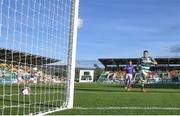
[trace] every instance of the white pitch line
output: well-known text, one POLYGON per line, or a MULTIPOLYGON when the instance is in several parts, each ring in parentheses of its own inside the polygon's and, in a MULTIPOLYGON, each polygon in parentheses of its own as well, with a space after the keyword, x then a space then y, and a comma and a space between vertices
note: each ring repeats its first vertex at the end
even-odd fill
POLYGON ((92 107, 88 108, 82 107, 75 107, 72 109, 78 109, 82 110, 85 109, 83 110, 89 109, 93 109, 104 110, 108 109, 106 110, 111 109, 136 109, 141 110, 142 109, 143 110, 147 110, 145 109, 150 110, 180 110, 180 108, 174 107, 92 107))

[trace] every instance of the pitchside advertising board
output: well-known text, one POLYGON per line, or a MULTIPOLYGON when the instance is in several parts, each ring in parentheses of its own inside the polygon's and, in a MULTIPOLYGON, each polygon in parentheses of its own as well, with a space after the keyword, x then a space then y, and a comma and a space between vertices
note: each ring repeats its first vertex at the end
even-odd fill
POLYGON ((94 76, 94 70, 80 70, 79 75, 79 82, 93 82, 94 76))

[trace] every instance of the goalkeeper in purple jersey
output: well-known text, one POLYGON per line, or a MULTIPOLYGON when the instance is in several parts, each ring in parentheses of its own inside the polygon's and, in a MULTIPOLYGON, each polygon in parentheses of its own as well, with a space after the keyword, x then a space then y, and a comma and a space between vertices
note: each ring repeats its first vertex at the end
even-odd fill
POLYGON ((127 87, 129 92, 132 87, 133 79, 134 81, 133 75, 134 71, 134 67, 131 60, 129 60, 129 64, 127 65, 125 69, 126 69, 126 81, 125 79, 126 89, 127 87))

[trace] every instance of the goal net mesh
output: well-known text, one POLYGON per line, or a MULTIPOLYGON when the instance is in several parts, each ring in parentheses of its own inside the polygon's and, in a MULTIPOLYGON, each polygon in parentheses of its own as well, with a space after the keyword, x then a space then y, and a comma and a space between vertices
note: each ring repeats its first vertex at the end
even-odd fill
POLYGON ((69 68, 69 60, 70 40, 72 24, 73 8, 73 0, 0 0, 0 113, 3 115, 11 115, 34 114, 46 112, 58 109, 64 108, 67 100, 67 95, 69 68))

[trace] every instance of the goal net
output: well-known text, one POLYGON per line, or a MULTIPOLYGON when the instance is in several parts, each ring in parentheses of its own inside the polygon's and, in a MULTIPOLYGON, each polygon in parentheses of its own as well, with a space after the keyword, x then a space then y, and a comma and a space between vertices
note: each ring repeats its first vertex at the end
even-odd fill
POLYGON ((69 108, 72 108, 73 104, 74 75, 75 59, 76 44, 77 26, 78 4, 78 0, 0 0, 0 111, 1 115, 9 115, 40 114, 38 113, 44 114, 52 112, 69 108))

